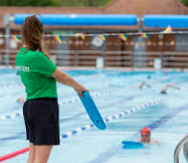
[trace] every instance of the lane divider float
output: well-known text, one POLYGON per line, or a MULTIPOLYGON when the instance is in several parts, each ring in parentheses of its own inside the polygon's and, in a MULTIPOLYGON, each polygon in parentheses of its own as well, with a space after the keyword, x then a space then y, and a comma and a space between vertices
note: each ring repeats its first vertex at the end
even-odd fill
MULTIPOLYGON (((166 99, 165 97, 161 97, 161 98, 156 99, 152 101, 148 102, 144 104, 139 105, 132 108, 111 116, 109 116, 104 119, 106 121, 104 122, 109 122, 114 120, 117 119, 118 119, 125 116, 126 115, 130 115, 128 114, 134 113, 144 108, 153 106, 157 104, 158 104, 166 99)), ((60 135, 60 137, 61 139, 65 139, 82 132, 86 130, 88 130, 94 127, 94 125, 92 124, 87 124, 89 125, 85 125, 81 127, 75 128, 74 130, 63 133, 65 134, 60 135)), ((29 147, 22 149, 11 153, 0 157, 0 162, 1 162, 14 157, 24 153, 28 151, 29 151, 29 147)))

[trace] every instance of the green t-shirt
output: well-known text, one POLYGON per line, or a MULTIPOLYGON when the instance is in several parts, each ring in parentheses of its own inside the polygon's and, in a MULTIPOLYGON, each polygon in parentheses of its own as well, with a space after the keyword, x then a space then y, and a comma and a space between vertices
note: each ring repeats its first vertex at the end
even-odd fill
POLYGON ((26 89, 25 90, 27 94, 27 99, 44 98, 57 98, 57 94, 56 81, 55 79, 51 77, 57 68, 53 62, 45 56, 42 52, 29 50, 27 52, 27 48, 22 47, 18 53, 16 57, 16 67, 19 71, 19 74, 24 85, 26 89))

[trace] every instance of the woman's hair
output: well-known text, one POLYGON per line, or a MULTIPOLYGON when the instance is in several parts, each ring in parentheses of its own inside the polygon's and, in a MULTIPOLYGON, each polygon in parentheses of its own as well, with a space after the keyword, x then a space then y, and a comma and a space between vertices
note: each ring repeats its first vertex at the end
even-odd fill
POLYGON ((43 45, 42 37, 43 31, 43 25, 40 21, 38 17, 36 15, 32 15, 27 17, 22 25, 22 31, 21 29, 22 36, 22 40, 24 44, 25 44, 29 51, 30 50, 34 51, 38 50, 45 54, 49 59, 49 55, 43 45))

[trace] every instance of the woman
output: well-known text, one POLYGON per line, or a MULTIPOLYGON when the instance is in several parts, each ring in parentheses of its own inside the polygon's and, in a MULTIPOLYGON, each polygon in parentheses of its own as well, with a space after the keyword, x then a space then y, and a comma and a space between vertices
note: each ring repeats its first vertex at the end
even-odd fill
POLYGON ((56 67, 54 63, 50 59, 48 54, 43 47, 42 42, 43 26, 36 15, 34 15, 26 18, 22 26, 22 30, 23 46, 18 53, 16 57, 16 66, 19 71, 20 76, 23 83, 26 89, 27 101, 24 103, 23 110, 27 136, 27 138, 30 142, 30 148, 28 160, 28 163, 45 163, 47 162, 52 149, 53 145, 59 145, 60 143, 59 136, 60 138, 59 129, 59 115, 57 98, 56 81, 71 87, 81 96, 83 92, 88 90, 78 83, 73 79, 56 67))
POLYGON ((160 143, 156 140, 151 140, 151 132, 150 128, 146 127, 142 128, 142 130, 140 132, 141 139, 138 141, 143 143, 145 144, 150 143, 160 143))

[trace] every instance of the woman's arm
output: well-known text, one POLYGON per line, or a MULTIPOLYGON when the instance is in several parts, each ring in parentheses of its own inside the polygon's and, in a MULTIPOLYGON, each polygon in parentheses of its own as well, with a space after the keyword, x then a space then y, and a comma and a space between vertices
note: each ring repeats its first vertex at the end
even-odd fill
POLYGON ((63 72, 62 72, 58 67, 52 75, 52 77, 56 79, 59 83, 72 87, 80 96, 84 96, 81 94, 85 91, 90 92, 80 84, 77 82, 72 78, 70 76, 63 72))

